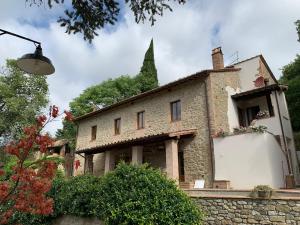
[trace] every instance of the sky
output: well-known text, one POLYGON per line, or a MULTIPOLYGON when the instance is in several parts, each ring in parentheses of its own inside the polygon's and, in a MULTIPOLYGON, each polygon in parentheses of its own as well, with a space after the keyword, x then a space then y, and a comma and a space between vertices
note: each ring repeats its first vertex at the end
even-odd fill
MULTIPOLYGON (((43 51, 44 55, 50 58, 56 69, 55 74, 48 76, 50 104, 54 104, 63 109, 68 109, 70 101, 79 95, 85 89, 109 78, 113 78, 123 75, 135 75, 139 72, 145 53, 152 37, 154 42, 155 59, 159 82, 162 85, 177 79, 202 70, 211 68, 211 50, 216 47, 222 46, 226 66, 236 59, 236 52, 238 52, 239 61, 262 53, 276 77, 280 77, 282 67, 292 61, 300 51, 300 44, 297 40, 297 35, 294 23, 300 16, 300 0, 187 0, 186 5, 172 4, 173 12, 166 12, 163 17, 159 18, 154 26, 147 22, 143 24, 136 24, 132 12, 125 6, 122 11, 119 22, 113 27, 99 31, 99 36, 95 38, 92 44, 84 41, 81 35, 68 35, 63 28, 56 23, 58 16, 62 15, 64 8, 61 4, 49 9, 46 5, 30 7, 24 0, 0 0, 0 29, 4 29, 42 42, 43 51)), ((4 65, 7 58, 17 58, 26 53, 34 52, 35 46, 31 43, 11 36, 4 35, 0 37, 0 66, 4 65)), ((61 127, 61 121, 51 123, 47 130, 54 134, 56 129, 61 127)))

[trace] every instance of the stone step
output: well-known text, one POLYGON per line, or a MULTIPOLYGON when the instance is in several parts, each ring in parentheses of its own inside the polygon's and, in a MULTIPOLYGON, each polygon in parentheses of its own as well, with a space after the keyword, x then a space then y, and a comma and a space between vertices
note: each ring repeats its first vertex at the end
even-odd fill
POLYGON ((179 187, 182 189, 193 189, 194 185, 194 183, 192 182, 179 182, 179 187))

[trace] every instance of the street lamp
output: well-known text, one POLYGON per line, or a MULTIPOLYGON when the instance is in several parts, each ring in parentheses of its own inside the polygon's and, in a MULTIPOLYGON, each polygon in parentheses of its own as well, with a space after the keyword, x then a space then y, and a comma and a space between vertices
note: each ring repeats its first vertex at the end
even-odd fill
POLYGON ((0 30, 0 36, 6 34, 14 36, 34 43, 36 47, 36 49, 34 53, 28 54, 23 55, 21 58, 17 59, 17 66, 22 70, 26 72, 31 74, 44 75, 49 75, 54 73, 55 69, 50 59, 44 56, 43 56, 42 52, 41 43, 17 34, 1 29, 0 30))

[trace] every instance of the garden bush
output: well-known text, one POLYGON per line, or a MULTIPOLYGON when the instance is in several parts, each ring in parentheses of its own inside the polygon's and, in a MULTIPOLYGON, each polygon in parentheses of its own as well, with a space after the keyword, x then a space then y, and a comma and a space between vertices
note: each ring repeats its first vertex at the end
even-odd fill
POLYGON ((197 207, 184 192, 179 189, 175 182, 167 179, 159 170, 150 168, 146 165, 138 166, 127 165, 121 162, 114 171, 109 173, 102 178, 97 198, 95 198, 96 202, 95 215, 109 225, 181 225, 196 225, 201 224, 203 215, 197 207))
POLYGON ((36 216, 28 214, 19 214, 14 215, 14 221, 24 225, 47 225, 52 223, 54 219, 64 215, 72 215, 82 217, 96 217, 103 221, 108 225, 200 225, 203 217, 201 212, 185 193, 178 188, 174 181, 167 179, 159 170, 153 169, 145 165, 139 166, 127 165, 121 162, 116 169, 102 177, 98 177, 87 175, 73 177, 66 180, 59 177, 55 179, 51 190, 48 194, 55 201, 53 214, 49 216, 36 216))

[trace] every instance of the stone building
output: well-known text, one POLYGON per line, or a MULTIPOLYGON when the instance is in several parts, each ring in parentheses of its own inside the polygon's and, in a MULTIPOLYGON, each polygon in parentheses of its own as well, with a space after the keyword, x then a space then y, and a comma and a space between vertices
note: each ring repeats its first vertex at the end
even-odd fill
POLYGON ((205 188, 251 188, 256 185, 263 184, 269 185, 275 188, 282 188, 293 185, 294 178, 298 183, 299 173, 290 120, 284 94, 287 87, 279 84, 262 55, 257 56, 224 68, 223 54, 220 47, 212 50, 212 59, 213 69, 204 70, 194 74, 124 100, 117 103, 76 118, 75 121, 78 127, 76 149, 76 159, 80 159, 82 167, 74 174, 91 173, 100 176, 109 171, 114 169, 121 160, 135 164, 147 163, 154 167, 159 168, 170 177, 178 181, 182 187, 194 187, 195 181, 204 183, 205 188), (265 133, 263 125, 268 128, 265 133))
MULTIPOLYGON (((49 157, 54 157, 52 156, 59 157, 64 161, 63 165, 59 165, 58 169, 64 172, 64 175, 67 177, 72 176, 73 173, 74 151, 70 148, 69 143, 66 139, 61 139, 59 140, 55 140, 52 145, 48 147, 49 157)), ((42 156, 39 154, 38 158, 40 158, 42 156)))

